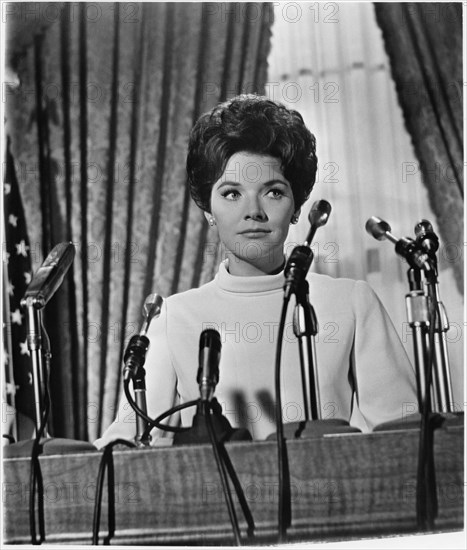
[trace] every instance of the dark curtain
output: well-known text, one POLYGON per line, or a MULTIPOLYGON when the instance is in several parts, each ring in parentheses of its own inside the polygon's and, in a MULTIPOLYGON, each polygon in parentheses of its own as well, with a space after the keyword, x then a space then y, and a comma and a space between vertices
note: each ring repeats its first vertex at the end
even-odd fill
POLYGON ((386 49, 390 59, 392 72, 408 132, 410 133, 424 183, 446 247, 444 254, 440 256, 451 260, 459 290, 463 292, 463 81, 462 3, 375 3, 377 21, 382 30, 386 49))
POLYGON ((20 80, 19 87, 7 86, 6 120, 28 224, 32 255, 36 269, 56 243, 72 240, 77 255, 64 284, 45 308, 45 324, 51 340, 53 356, 50 377, 52 408, 51 432, 53 436, 94 440, 113 419, 121 389, 122 354, 130 337, 141 328, 141 304, 151 291, 164 296, 202 284, 213 277, 219 259, 218 244, 208 242, 205 218, 191 201, 186 183, 185 163, 188 134, 197 117, 220 101, 242 92, 264 92, 273 11, 270 4, 174 3, 63 3, 38 14, 47 24, 31 24, 31 18, 9 16, 8 61, 20 80))

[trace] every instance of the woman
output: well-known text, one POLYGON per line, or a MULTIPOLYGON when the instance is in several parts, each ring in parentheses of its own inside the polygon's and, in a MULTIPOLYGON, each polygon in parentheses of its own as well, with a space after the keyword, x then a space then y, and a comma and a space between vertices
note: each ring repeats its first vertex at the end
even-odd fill
MULTIPOLYGON (((297 223, 301 207, 309 195, 315 181, 317 162, 314 137, 305 126, 299 114, 265 98, 246 94, 220 105, 199 119, 190 136, 187 167, 192 197, 203 211, 212 230, 217 232, 226 256, 214 280, 200 287, 167 298, 160 317, 152 323, 149 333, 151 344, 145 363, 148 413, 153 418, 177 404, 198 398, 197 362, 200 333, 207 328, 215 328, 221 334, 222 348, 216 396, 232 426, 247 428, 254 439, 263 439, 275 431, 274 412, 274 362, 284 280, 284 245, 290 224, 297 223)), ((415 381, 413 370, 386 312, 371 288, 365 282, 308 273, 310 301, 315 310, 320 329, 316 339, 316 349, 322 418, 341 418, 364 431, 369 431, 382 422, 403 418, 405 410, 412 410, 416 402, 415 381)), ((298 344, 293 332, 292 317, 293 307, 289 307, 282 353, 282 398, 284 422, 294 422, 304 418, 298 344)), ((99 448, 116 438, 134 439, 135 434, 134 415, 123 398, 116 420, 95 443, 99 448)), ((171 434, 153 429, 152 445, 170 443, 171 434)), ((181 414, 182 424, 190 427, 194 409, 185 409, 181 414)))

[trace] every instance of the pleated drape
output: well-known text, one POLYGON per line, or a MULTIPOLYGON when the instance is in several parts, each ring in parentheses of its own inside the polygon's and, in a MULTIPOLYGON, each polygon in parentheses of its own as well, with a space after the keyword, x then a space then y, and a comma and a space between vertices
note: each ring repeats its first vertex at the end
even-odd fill
MULTIPOLYGON (((462 3, 437 2, 433 3, 375 3, 376 16, 383 33, 386 50, 391 61, 391 68, 406 125, 419 161, 424 184, 428 190, 430 203, 439 224, 441 233, 445 241, 451 244, 453 250, 463 250, 463 174, 464 170, 463 155, 463 58, 462 3)), ((458 261, 452 263, 459 291, 463 292, 463 255, 459 254, 458 261)))
MULTIPOLYGON (((58 17, 33 39, 7 55, 22 84, 8 94, 6 106, 7 124, 29 227, 33 265, 37 268, 54 245, 65 240, 74 242, 77 256, 63 286, 45 308, 45 322, 52 344, 51 392, 52 396, 52 435, 94 440, 113 419, 121 388, 121 362, 126 343, 141 325, 141 304, 151 291, 166 296, 206 282, 215 272, 219 258, 218 242, 210 243, 203 215, 190 199, 186 183, 185 163, 188 134, 197 117, 220 101, 244 91, 264 92, 272 15, 270 4, 170 3, 64 3, 58 17)), ((16 30, 22 25, 21 17, 15 23, 16 30)))
MULTIPOLYGON (((332 211, 326 226, 318 229, 313 242, 314 258, 311 270, 331 276, 366 280, 372 285, 388 311, 407 353, 413 358, 412 338, 405 303, 405 295, 408 290, 406 262, 396 254, 390 242, 378 242, 366 233, 365 224, 370 216, 378 216, 390 223, 395 236, 414 236, 414 224, 422 218, 429 219, 440 237, 439 262, 440 293, 451 323, 447 335, 456 406, 462 410, 464 379, 464 315, 462 289, 457 288, 455 275, 462 266, 464 256, 462 244, 441 229, 443 221, 436 218, 431 192, 424 184, 421 162, 414 150, 412 136, 406 128, 382 34, 375 17, 375 4, 363 2, 310 3, 276 4, 268 78, 266 89, 269 96, 299 111, 317 140, 318 168, 317 181, 309 200, 303 207, 299 223, 290 228, 287 249, 303 242, 309 230, 308 213, 314 200, 325 199, 331 203, 332 211)), ((452 211, 451 225, 462 228, 463 212, 457 208, 452 211)), ((425 141, 434 143, 437 129, 430 126, 426 130, 425 141)), ((445 44, 446 51, 456 47, 449 39, 445 44)), ((322 327, 324 335, 330 327, 322 327)), ((444 70, 449 73, 449 63, 444 70)))

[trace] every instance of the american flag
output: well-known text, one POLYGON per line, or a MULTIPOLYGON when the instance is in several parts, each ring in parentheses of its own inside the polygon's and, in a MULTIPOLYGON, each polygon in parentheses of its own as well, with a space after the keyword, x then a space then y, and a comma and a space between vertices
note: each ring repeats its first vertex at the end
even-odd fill
MULTIPOLYGON (((18 417, 24 416, 34 419, 34 395, 31 362, 27 342, 27 330, 25 313, 20 304, 22 298, 32 277, 32 271, 30 253, 30 245, 27 233, 26 222, 13 160, 8 140, 7 144, 4 183, 4 207, 5 241, 2 249, 4 273, 3 280, 4 304, 3 309, 4 373, 4 397, 9 405, 15 407, 18 417)), ((19 431, 14 430, 19 440, 26 435, 21 433, 22 424, 18 422, 19 431)))

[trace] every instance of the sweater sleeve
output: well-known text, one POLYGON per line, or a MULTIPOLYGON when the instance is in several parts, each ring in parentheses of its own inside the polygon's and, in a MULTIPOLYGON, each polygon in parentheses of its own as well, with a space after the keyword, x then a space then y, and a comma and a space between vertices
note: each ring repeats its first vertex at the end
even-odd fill
MULTIPOLYGON (((145 368, 147 411, 149 417, 155 418, 176 404, 176 387, 177 379, 172 363, 167 340, 167 309, 166 302, 164 302, 160 317, 152 321, 147 335, 150 341, 150 345, 146 355, 145 368)), ((101 438, 97 439, 93 444, 99 449, 117 439, 122 439, 133 441, 136 433, 136 416, 123 393, 116 417, 111 425, 106 429, 101 438)), ((171 445, 173 433, 164 431, 154 428, 151 433, 152 438, 151 445, 171 445)), ((163 421, 172 425, 178 424, 179 414, 163 421)), ((130 387, 133 395, 131 382, 130 387)))
POLYGON ((373 290, 366 282, 356 280, 352 295, 352 303, 355 316, 355 333, 352 357, 352 372, 355 386, 357 406, 369 430, 383 422, 400 419, 417 410, 417 402, 414 370, 386 310, 373 290))

